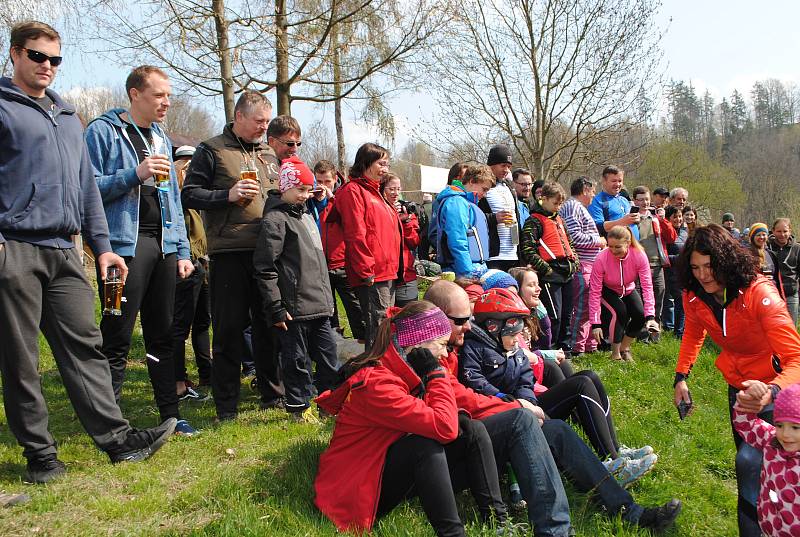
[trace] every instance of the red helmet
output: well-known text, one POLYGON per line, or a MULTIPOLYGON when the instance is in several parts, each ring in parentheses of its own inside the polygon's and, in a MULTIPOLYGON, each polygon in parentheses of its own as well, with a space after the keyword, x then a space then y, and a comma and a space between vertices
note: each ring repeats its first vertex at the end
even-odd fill
POLYGON ((474 316, 476 321, 481 322, 487 319, 508 319, 514 317, 526 317, 530 315, 531 311, 528 307, 516 293, 505 288, 492 288, 482 295, 475 304, 474 311, 474 316))

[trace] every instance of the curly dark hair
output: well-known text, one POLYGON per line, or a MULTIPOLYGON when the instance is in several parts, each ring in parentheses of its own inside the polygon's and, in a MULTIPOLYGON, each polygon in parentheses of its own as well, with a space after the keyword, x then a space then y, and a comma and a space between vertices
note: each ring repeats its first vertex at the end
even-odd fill
POLYGON ((690 266, 690 258, 692 253, 696 251, 701 254, 710 256, 712 269, 716 280, 726 288, 742 289, 748 287, 755 279, 758 274, 759 264, 758 260, 734 238, 728 230, 717 224, 712 224, 696 228, 695 232, 687 240, 684 248, 677 260, 675 268, 678 280, 682 288, 696 292, 700 290, 701 286, 694 276, 690 266))

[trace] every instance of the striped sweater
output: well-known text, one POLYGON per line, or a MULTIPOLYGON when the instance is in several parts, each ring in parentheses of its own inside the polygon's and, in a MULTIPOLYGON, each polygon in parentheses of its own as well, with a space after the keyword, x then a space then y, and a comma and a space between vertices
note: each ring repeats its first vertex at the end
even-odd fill
POLYGON ((597 227, 586 208, 576 199, 573 197, 567 200, 562 206, 559 212, 565 223, 568 234, 571 240, 579 259, 582 263, 592 263, 595 259, 600 251, 600 236, 598 232, 597 227))

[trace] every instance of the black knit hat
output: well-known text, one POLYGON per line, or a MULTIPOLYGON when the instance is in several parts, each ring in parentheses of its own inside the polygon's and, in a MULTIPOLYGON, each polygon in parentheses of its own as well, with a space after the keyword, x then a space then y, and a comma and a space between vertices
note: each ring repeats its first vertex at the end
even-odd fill
POLYGON ((512 164, 512 155, 510 149, 505 145, 499 144, 491 147, 488 154, 487 161, 487 165, 492 166, 490 165, 505 163, 512 164))

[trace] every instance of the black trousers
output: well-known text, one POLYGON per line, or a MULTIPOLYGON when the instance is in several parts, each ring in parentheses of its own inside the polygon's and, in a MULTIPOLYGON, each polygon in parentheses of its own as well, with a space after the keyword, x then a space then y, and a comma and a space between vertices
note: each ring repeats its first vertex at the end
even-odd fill
POLYGON ((439 537, 460 537, 465 536, 464 526, 459 517, 449 471, 447 457, 444 446, 434 440, 416 435, 407 435, 390 446, 385 458, 379 499, 377 509, 377 518, 383 517, 404 500, 415 497, 419 498, 426 516, 439 537))
POLYGON ((336 345, 328 316, 319 319, 287 322, 287 331, 278 329, 281 346, 280 359, 284 385, 287 412, 300 412, 309 407, 315 386, 318 394, 333 387, 337 381, 339 368, 336 345), (316 371, 313 371, 313 364, 316 364, 316 371))
MULTIPOLYGON (((100 325, 103 338, 102 351, 109 363, 115 397, 119 403, 136 318, 139 313, 146 353, 155 358, 145 359, 155 399, 162 421, 171 417, 180 418, 175 381, 175 368, 173 363, 172 332, 174 297, 177 274, 177 257, 175 253, 162 255, 159 239, 139 234, 134 257, 125 257, 129 272, 123 292, 124 301, 121 305, 122 316, 103 316, 100 325)), ((101 303, 103 302, 103 285, 98 273, 98 284, 101 303)))
POLYGON ((108 362, 101 352, 101 335, 95 321, 94 293, 84 273, 78 253, 75 249, 61 250, 10 240, 0 245, 0 374, 2 378, 4 407, 8 426, 23 449, 24 457, 31 459, 56 454, 56 443, 48 429, 48 410, 43 396, 39 371, 39 345, 38 336, 40 329, 50 346, 65 389, 79 421, 98 447, 108 451, 120 448, 131 428, 122 415, 114 396, 108 362))
POLYGON ((212 391, 218 418, 229 419, 237 415, 240 392, 241 359, 245 356, 243 332, 248 325, 252 326, 253 357, 255 362, 259 390, 264 403, 280 396, 276 388, 281 384, 274 337, 265 320, 261 296, 254 278, 253 251, 214 254, 210 258, 210 286, 213 332, 212 391))
POLYGON ((338 307, 338 302, 334 299, 337 292, 342 301, 351 331, 354 339, 359 340, 363 340, 365 336, 365 330, 364 319, 358 297, 356 293, 348 284, 344 268, 331 271, 329 271, 329 276, 331 289, 334 300, 334 314, 331 318, 331 326, 335 328, 339 328, 338 307))
POLYGON ((634 338, 638 336, 645 324, 644 306, 638 291, 634 289, 631 293, 623 297, 603 286, 601 298, 601 320, 607 339, 612 343, 620 343, 625 335, 634 338))
POLYGON ((209 330, 211 323, 211 318, 209 288, 207 281, 207 271, 202 262, 194 262, 195 270, 189 278, 183 279, 178 278, 175 293, 175 303, 173 325, 173 358, 176 380, 187 380, 188 376, 185 362, 185 342, 191 331, 192 343, 200 384, 210 384, 211 376, 211 352, 209 330))
POLYGON ((540 297, 547 311, 551 321, 552 344, 554 349, 562 349, 566 351, 571 351, 570 344, 571 334, 570 330, 573 302, 573 297, 572 278, 564 283, 544 283, 542 286, 542 292, 540 297))

